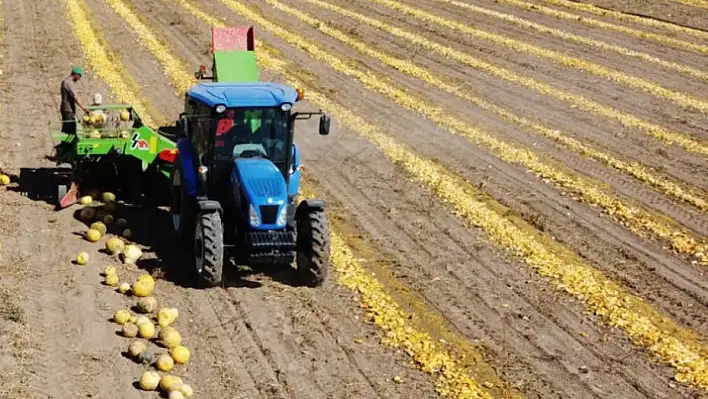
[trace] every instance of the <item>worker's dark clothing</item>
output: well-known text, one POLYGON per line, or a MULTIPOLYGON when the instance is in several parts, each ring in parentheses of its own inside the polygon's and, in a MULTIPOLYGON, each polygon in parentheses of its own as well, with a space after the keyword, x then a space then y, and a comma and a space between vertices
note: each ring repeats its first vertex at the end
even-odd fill
POLYGON ((60 111, 63 123, 62 124, 62 132, 69 134, 76 134, 76 104, 75 100, 76 92, 76 83, 71 76, 69 76, 61 82, 61 100, 60 111))

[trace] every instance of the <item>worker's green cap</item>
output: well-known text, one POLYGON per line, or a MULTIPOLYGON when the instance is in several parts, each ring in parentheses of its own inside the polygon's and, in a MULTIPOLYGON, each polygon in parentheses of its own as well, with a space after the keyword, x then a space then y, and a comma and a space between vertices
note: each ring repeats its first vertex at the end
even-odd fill
POLYGON ((74 66, 72 69, 72 74, 76 74, 82 76, 83 74, 83 68, 79 66, 74 66))

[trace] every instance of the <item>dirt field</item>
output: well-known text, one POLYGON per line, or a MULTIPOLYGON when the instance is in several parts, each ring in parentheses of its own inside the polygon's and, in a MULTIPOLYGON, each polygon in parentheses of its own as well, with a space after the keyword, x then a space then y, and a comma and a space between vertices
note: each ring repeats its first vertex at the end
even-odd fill
POLYGON ((708 161, 708 32, 708 8, 703 1, 594 1, 542 0, 455 1, 327 0, 107 0, 1 1, 0 169, 14 180, 0 190, 0 398, 157 398, 135 384, 146 368, 123 356, 129 342, 110 319, 116 310, 134 305, 134 300, 102 284, 101 272, 110 263, 118 267, 122 280, 131 282, 145 269, 155 277, 157 301, 180 310, 177 326, 193 357, 174 371, 194 388, 196 398, 430 398, 434 397, 621 398, 708 398, 708 161), (46 125, 59 118, 59 83, 76 63, 88 71, 79 85, 84 103, 99 91, 107 102, 138 101, 144 114, 156 122, 175 120, 183 108, 183 88, 201 63, 210 66, 210 27, 214 24, 255 26, 261 80, 296 83, 307 90, 303 109, 323 108, 334 117, 331 136, 319 137, 315 120, 298 125, 295 138, 304 157, 306 190, 327 201, 335 252, 329 281, 321 288, 294 287, 292 271, 231 269, 224 288, 193 289, 183 254, 171 235, 171 221, 166 210, 123 206, 116 215, 126 217, 145 255, 136 268, 121 265, 83 237, 86 226, 73 215, 79 207, 55 211, 57 172, 68 170, 47 160, 53 144, 46 125), (81 250, 92 256, 86 267, 71 263, 81 250))

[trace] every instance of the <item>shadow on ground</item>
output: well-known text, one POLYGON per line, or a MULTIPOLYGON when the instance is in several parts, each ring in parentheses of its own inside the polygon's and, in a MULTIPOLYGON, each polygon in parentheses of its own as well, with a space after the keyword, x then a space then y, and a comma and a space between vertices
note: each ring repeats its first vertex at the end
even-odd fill
POLYGON ((58 193, 58 186, 61 184, 69 184, 71 179, 71 170, 67 168, 21 168, 19 176, 13 175, 10 176, 12 182, 18 185, 8 188, 8 190, 16 192, 33 200, 44 202, 54 206, 59 202, 58 193))
MULTIPOLYGON (((112 215, 116 221, 120 218, 125 218, 132 233, 131 241, 143 247, 143 258, 136 263, 139 268, 147 271, 157 278, 162 278, 182 287, 195 288, 200 288, 195 270, 193 266, 193 258, 191 252, 187 246, 179 242, 172 231, 172 219, 169 211, 158 207, 120 204, 112 215)), ((263 274, 271 279, 280 283, 293 286, 297 284, 295 268, 271 267, 251 268, 236 264, 230 260, 226 260, 224 267, 224 280, 222 284, 224 288, 257 288, 263 285, 253 278, 263 274)), ((109 234, 122 235, 122 230, 115 223, 107 226, 109 234)), ((74 217, 79 221, 82 206, 74 207, 74 217)), ((82 222, 88 227, 92 222, 82 222)))

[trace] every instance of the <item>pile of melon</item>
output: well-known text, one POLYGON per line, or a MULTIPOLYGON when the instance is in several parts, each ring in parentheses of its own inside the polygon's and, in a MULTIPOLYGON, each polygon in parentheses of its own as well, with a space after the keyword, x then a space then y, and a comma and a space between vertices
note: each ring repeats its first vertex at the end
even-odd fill
MULTIPOLYGON (((155 280, 151 275, 146 273, 140 275, 131 283, 121 280, 118 269, 110 264, 103 271, 103 284, 115 288, 117 292, 136 299, 133 309, 120 309, 113 314, 113 321, 121 327, 120 335, 132 340, 127 348, 127 355, 137 363, 153 367, 142 374, 138 382, 140 388, 147 391, 160 390, 171 399, 189 398, 193 396, 193 389, 178 376, 173 374, 175 369, 189 362, 191 354, 189 349, 182 344, 182 337, 175 325, 180 313, 176 308, 165 306, 158 306, 158 299, 154 296, 155 280), (156 344, 160 351, 156 352, 151 350, 151 344, 156 344)), ((104 193, 100 197, 96 193, 80 197, 79 203, 84 206, 80 212, 80 219, 89 226, 84 236, 87 241, 97 243, 106 237, 104 251, 116 259, 120 259, 125 266, 134 265, 143 255, 141 248, 129 242, 132 234, 125 219, 113 217, 118 208, 115 196, 111 193, 104 193), (117 231, 121 234, 108 237, 110 230, 117 231)), ((76 264, 83 265, 89 264, 89 253, 81 252, 76 259, 76 264)))
MULTIPOLYGON (((148 391, 160 389, 172 399, 178 398, 192 397, 193 391, 189 385, 184 383, 180 377, 170 373, 178 365, 183 365, 189 362, 191 354, 188 348, 182 344, 182 339, 181 335, 174 325, 179 316, 179 311, 175 308, 164 306, 159 308, 157 299, 152 295, 155 285, 153 277, 149 274, 141 274, 130 287, 130 294, 137 299, 134 307, 135 313, 128 309, 119 309, 114 315, 113 319, 121 328, 121 335, 134 340, 128 346, 127 354, 137 363, 154 366, 157 370, 148 370, 143 373, 138 382, 141 389, 148 391), (164 350, 160 353, 152 353, 149 348, 151 341, 157 344, 164 350), (162 376, 159 372, 167 373, 162 376)), ((106 275, 112 271, 106 270, 106 275)))

